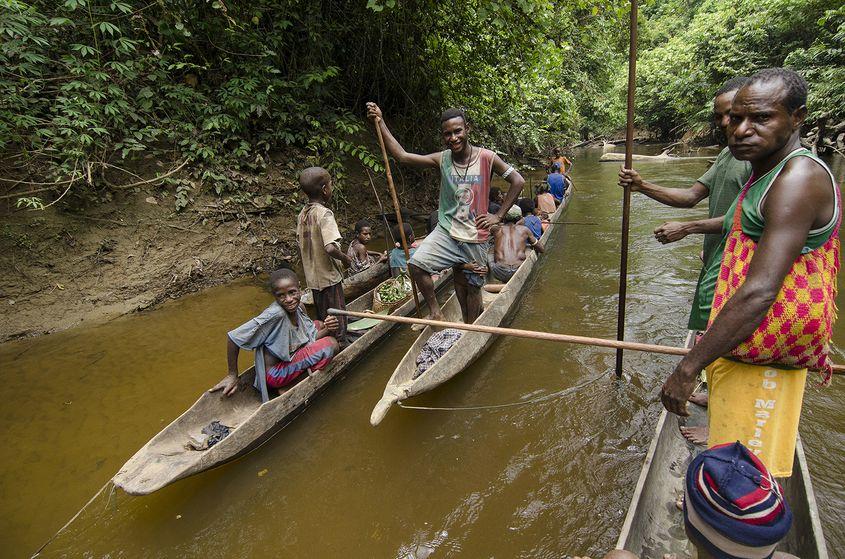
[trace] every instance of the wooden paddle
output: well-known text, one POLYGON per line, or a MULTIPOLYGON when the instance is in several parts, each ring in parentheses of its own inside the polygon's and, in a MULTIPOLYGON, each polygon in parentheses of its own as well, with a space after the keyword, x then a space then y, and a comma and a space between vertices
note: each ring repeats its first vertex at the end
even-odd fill
MULTIPOLYGON (((388 157, 381 129, 381 118, 376 117, 375 120, 375 126, 384 162, 387 180, 391 195, 395 211, 402 247, 404 251, 406 259, 406 265, 409 267, 410 255, 399 203, 392 176, 388 157)), ((408 268, 408 275, 411 282, 412 293, 416 308, 417 317, 422 317, 421 312, 418 294, 413 275, 408 268)))
MULTIPOLYGON (((460 322, 451 322, 426 319, 419 319, 390 315, 378 315, 371 313, 364 313, 334 309, 328 309, 328 314, 333 315, 375 319, 407 324, 418 324, 441 328, 450 328, 467 331, 565 343, 612 348, 680 356, 686 355, 690 350, 686 348, 634 342, 630 342, 591 337, 535 331, 529 330, 468 324, 460 322)), ((845 365, 832 365, 833 373, 839 375, 845 374, 845 365)))
MULTIPOLYGON (((627 99, 627 118, 626 135, 625 168, 632 169, 634 129, 634 112, 636 69, 637 25, 637 0, 631 0, 631 8, 629 32, 629 49, 627 99)), ((624 187, 622 224, 620 270, 617 328, 617 341, 624 341, 624 333, 627 281, 628 248, 629 226, 631 191, 629 187, 624 187)), ((618 347, 616 354, 615 371, 617 377, 621 377, 623 355, 622 348, 618 347)))

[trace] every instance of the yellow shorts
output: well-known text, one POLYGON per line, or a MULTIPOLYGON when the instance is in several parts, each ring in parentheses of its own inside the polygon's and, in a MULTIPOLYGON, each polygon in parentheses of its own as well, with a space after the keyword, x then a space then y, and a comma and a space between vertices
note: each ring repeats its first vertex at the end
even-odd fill
POLYGON ((706 368, 709 391, 708 421, 709 425, 709 446, 739 441, 757 455, 775 477, 787 477, 791 476, 807 370, 794 370, 747 364, 720 358, 706 368))

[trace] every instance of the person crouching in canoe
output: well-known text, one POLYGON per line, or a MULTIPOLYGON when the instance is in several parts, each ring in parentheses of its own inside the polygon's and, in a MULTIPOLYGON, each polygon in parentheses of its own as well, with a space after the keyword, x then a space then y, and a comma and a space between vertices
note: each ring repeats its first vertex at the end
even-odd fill
POLYGON ((441 116, 442 137, 447 149, 427 155, 408 153, 391 134, 382 117, 381 109, 374 103, 367 103, 368 116, 376 121, 383 135, 387 151, 401 163, 417 167, 439 169, 441 177, 438 217, 438 226, 423 241, 409 263, 409 268, 431 311, 429 318, 442 321, 443 314, 435 293, 432 275, 449 267, 453 267, 455 290, 465 323, 473 323, 482 312, 481 288, 486 277, 464 266, 475 262, 483 265, 487 260, 490 227, 502 222, 505 213, 513 205, 524 185, 522 176, 492 151, 471 145, 468 139, 470 127, 462 110, 448 108, 441 116), (492 173, 498 174, 511 185, 497 214, 488 213, 489 196, 492 173))
POLYGON ((325 368, 339 351, 339 345, 334 336, 339 328, 337 318, 329 315, 324 322, 310 320, 301 302, 302 294, 298 277, 292 270, 283 268, 270 274, 269 289, 275 300, 261 314, 228 333, 227 352, 228 376, 208 391, 213 392, 221 390, 225 396, 231 396, 238 389, 238 357, 240 349, 253 350, 255 354, 256 388, 261 391, 259 373, 264 372, 267 388, 280 389, 292 384, 305 372, 315 373, 325 368))
POLYGON ((707 332, 677 366, 662 388, 661 399, 667 410, 686 417, 686 404, 702 368, 706 367, 709 390, 709 446, 740 441, 759 457, 776 477, 790 476, 808 367, 825 372, 825 382, 830 380, 829 344, 836 313, 836 277, 839 267, 840 193, 830 169, 811 152, 802 147, 799 134, 807 113, 807 86, 803 78, 792 70, 776 68, 759 71, 738 91, 731 105, 728 143, 734 158, 751 163, 752 176, 724 217, 721 259, 710 263, 706 272, 716 284, 707 332))
POLYGON ((516 272, 527 257, 527 250, 529 246, 539 253, 544 252, 544 247, 542 243, 527 226, 516 224, 522 218, 522 213, 516 205, 506 215, 504 225, 497 226, 492 229, 494 237, 494 249, 493 254, 489 256, 488 265, 493 277, 505 284, 516 272))

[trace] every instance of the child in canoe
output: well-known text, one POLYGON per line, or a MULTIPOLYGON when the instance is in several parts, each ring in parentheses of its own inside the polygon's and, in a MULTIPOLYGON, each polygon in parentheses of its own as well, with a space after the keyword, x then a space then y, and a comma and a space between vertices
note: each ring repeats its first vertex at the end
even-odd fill
POLYGON ((228 376, 211 389, 211 393, 222 389, 224 396, 231 396, 238 389, 238 357, 240 349, 253 350, 255 354, 256 388, 261 390, 259 374, 263 372, 268 389, 279 389, 291 384, 307 370, 314 374, 327 366, 340 349, 335 336, 340 324, 335 316, 328 316, 324 322, 310 320, 300 300, 302 295, 298 277, 292 270, 284 268, 275 271, 270 275, 269 288, 275 300, 261 314, 228 333, 227 352, 228 376))
POLYGON ((372 238, 372 230, 370 222, 364 218, 355 223, 355 232, 356 236, 349 245, 347 253, 351 260, 351 264, 349 270, 349 275, 354 275, 368 268, 372 265, 387 260, 387 252, 381 253, 367 250, 367 246, 372 238))
MULTIPOLYGON (((327 207, 332 195, 332 180, 328 171, 321 167, 311 167, 302 171, 299 178, 300 187, 308 198, 308 202, 301 211, 297 219, 297 237, 306 283, 312 292, 316 315, 319 320, 326 320, 328 308, 345 309, 345 300, 342 283, 344 276, 344 267, 352 265, 352 259, 340 248, 341 236, 332 211, 327 207)), ((341 344, 346 344, 346 317, 338 317, 339 331, 335 334, 341 344)))

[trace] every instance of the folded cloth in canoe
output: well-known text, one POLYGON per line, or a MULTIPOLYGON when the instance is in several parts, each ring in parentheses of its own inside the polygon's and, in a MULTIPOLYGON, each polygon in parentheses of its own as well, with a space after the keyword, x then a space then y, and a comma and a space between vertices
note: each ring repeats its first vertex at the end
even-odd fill
POLYGON ((416 360, 417 370, 413 378, 417 378, 424 373, 431 367, 461 338, 462 332, 458 330, 449 328, 433 334, 426 342, 423 346, 416 360))

